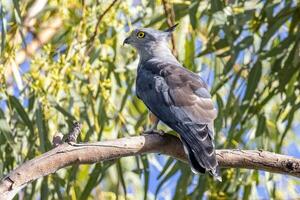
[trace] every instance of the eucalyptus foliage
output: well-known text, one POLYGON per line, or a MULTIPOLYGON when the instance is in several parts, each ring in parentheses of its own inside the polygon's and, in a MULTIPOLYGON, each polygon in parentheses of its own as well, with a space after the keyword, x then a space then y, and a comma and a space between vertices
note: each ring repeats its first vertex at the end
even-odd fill
MULTIPOLYGON (((148 127, 147 110, 141 101, 135 96, 135 79, 138 57, 132 48, 122 46, 122 42, 132 29, 139 27, 152 27, 163 30, 167 27, 166 13, 161 1, 131 0, 117 1, 107 10, 113 1, 100 0, 96 1, 73 0, 39 1, 40 7, 34 7, 34 1, 1 1, 0 8, 0 28, 1 32, 0 53, 0 171, 1 177, 22 163, 51 149, 51 139, 58 130, 66 134, 72 126, 72 121, 77 120, 83 124, 82 133, 79 137, 79 142, 97 141, 137 135, 148 127), (47 37, 43 31, 50 27, 54 20, 61 20, 61 25, 55 31, 54 36, 46 41, 33 53, 27 53, 25 61, 21 59, 21 49, 31 48, 34 40, 47 37), (22 65, 15 65, 18 59, 22 60, 22 65)), ((175 45, 178 57, 185 67, 200 74, 209 84, 219 113, 215 123, 217 148, 261 149, 285 154, 300 155, 296 145, 300 143, 297 130, 299 134, 300 82, 300 3, 295 0, 270 1, 206 0, 174 0, 167 3, 174 12, 175 20, 179 25, 174 34, 175 45)), ((202 198, 223 199, 292 198, 299 197, 299 180, 278 175, 250 170, 228 169, 222 171, 223 183, 216 182, 208 175, 194 175, 186 164, 161 155, 143 155, 91 165, 74 166, 61 170, 54 174, 34 182, 24 189, 22 195, 26 199, 152 199, 198 199, 202 198)), ((163 130, 174 133, 161 124, 163 130)))

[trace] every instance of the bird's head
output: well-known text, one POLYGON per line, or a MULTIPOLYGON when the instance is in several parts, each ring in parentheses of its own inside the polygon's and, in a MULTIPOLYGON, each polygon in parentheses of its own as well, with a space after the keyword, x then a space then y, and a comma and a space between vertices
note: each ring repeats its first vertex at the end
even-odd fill
POLYGON ((166 47, 168 50, 168 41, 172 33, 175 29, 178 24, 177 24, 173 26, 164 31, 157 30, 150 28, 145 28, 135 29, 135 30, 131 32, 130 36, 125 39, 123 43, 124 44, 128 44, 134 47, 139 53, 141 57, 147 57, 152 55, 153 54, 159 54, 162 49, 166 50, 166 47))

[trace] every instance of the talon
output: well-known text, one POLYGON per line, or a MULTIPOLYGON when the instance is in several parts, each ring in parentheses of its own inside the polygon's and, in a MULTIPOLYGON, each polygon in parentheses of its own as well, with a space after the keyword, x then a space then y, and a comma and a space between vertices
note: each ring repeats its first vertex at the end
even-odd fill
POLYGON ((162 136, 166 133, 162 130, 156 130, 155 133, 160 134, 158 135, 162 136))
POLYGON ((149 129, 150 130, 146 130, 142 132, 142 135, 148 135, 153 133, 153 130, 149 129))
POLYGON ((162 136, 166 133, 162 130, 158 130, 148 129, 150 130, 146 130, 141 134, 144 135, 154 134, 158 134, 162 136))

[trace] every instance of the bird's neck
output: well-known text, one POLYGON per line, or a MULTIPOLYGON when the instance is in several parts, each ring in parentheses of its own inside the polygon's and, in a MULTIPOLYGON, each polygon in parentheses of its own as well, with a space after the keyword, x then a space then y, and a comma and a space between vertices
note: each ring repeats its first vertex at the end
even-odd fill
POLYGON ((160 44, 155 44, 145 48, 146 49, 138 50, 138 52, 140 56, 140 63, 144 62, 151 59, 157 59, 167 61, 178 62, 176 58, 172 53, 170 49, 167 44, 168 43, 164 43, 160 44))

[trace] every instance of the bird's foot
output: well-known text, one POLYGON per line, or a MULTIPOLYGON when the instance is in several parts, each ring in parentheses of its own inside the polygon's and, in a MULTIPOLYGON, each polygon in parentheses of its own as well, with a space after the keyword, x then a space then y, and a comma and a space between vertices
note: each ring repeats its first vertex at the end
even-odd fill
POLYGON ((166 133, 162 130, 150 129, 146 130, 141 134, 144 135, 154 134, 158 134, 162 136, 166 133))

